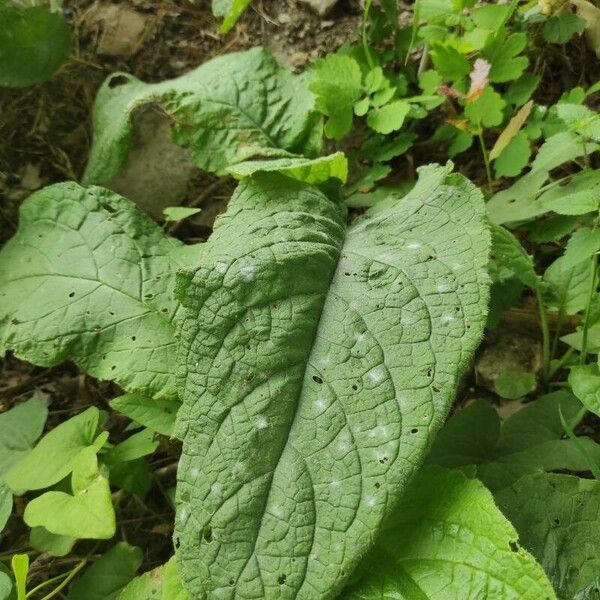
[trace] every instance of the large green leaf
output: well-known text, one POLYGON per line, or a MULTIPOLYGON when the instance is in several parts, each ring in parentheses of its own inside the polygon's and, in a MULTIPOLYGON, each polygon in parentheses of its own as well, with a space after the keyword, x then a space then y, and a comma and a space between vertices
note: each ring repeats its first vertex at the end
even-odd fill
POLYGON ((33 6, 27 7, 1 0, 0 5, 0 76, 0 86, 23 87, 39 83, 51 77, 67 57, 70 51, 70 37, 69 26, 61 14, 42 6, 33 6))
POLYGON ((71 584, 67 600, 115 600, 123 588, 131 581, 142 562, 143 554, 140 548, 121 542, 114 546, 104 554, 78 578, 71 584))
MULTIPOLYGON (((559 409, 567 421, 573 421, 581 408, 576 398, 565 392, 557 392, 538 399, 510 417, 501 427, 498 414, 488 401, 478 400, 452 417, 436 438, 427 462, 447 467, 477 466, 477 476, 493 491, 507 487, 523 475, 539 470, 552 470, 567 469, 575 471, 588 471, 589 467, 586 458, 571 440, 565 439, 559 409)), ((600 461, 600 446, 587 437, 578 437, 578 443, 595 460, 600 461)))
POLYGON ((190 150, 194 162, 199 168, 221 174, 234 164, 261 157, 280 158, 301 155, 312 156, 319 150, 321 143, 322 119, 313 109, 314 99, 307 86, 306 76, 295 76, 281 67, 270 54, 258 47, 245 52, 228 54, 209 61, 192 71, 176 79, 156 84, 146 84, 129 75, 112 74, 99 91, 94 110, 94 141, 84 179, 86 183, 106 183, 119 173, 126 161, 133 131, 132 114, 138 107, 157 103, 173 120, 173 136, 176 143, 190 150))
POLYGON ((17 405, 5 413, 0 414, 0 478, 4 476, 16 463, 27 455, 42 432, 46 421, 48 411, 46 406, 39 398, 33 397, 27 401, 17 405))
POLYGON ((96 453, 102 447, 109 434, 105 432, 99 434, 98 430, 101 416, 100 411, 95 407, 91 407, 82 413, 62 423, 44 436, 32 451, 16 464, 5 476, 5 480, 14 491, 21 492, 46 488, 56 484, 72 472, 82 455, 87 449, 92 448, 96 453))
POLYGON ((562 600, 598 600, 600 594, 600 482, 559 474, 535 473, 522 478, 510 488, 504 490, 496 496, 499 506, 515 526, 521 537, 522 543, 542 564, 562 600))
POLYGON ((83 188, 74 183, 64 183, 49 187, 29 197, 21 207, 19 231, 0 252, 0 356, 8 348, 22 359, 44 366, 52 366, 69 359, 88 373, 98 378, 114 380, 125 389, 160 398, 175 397, 175 345, 173 319, 178 307, 172 296, 175 271, 194 259, 192 254, 183 254, 190 248, 166 236, 160 228, 127 200, 102 188, 83 188))
POLYGON ((556 596, 542 569, 531 555, 519 546, 517 533, 496 506, 490 493, 480 482, 466 477, 463 473, 436 468, 425 468, 418 474, 398 509, 394 512, 377 542, 373 553, 363 562, 362 569, 367 574, 343 597, 348 600, 464 600, 468 599, 519 600, 551 600, 556 596))
POLYGON ((374 539, 384 518, 397 503, 452 402, 458 380, 482 335, 488 292, 486 268, 489 244, 481 193, 461 175, 451 173, 451 166, 432 165, 421 169, 419 182, 405 198, 392 194, 347 228, 343 204, 308 186, 277 175, 261 174, 241 183, 205 248, 199 269, 180 280, 178 290, 184 304, 181 323, 179 360, 184 405, 178 416, 178 432, 184 442, 179 474, 176 538, 188 592, 194 599, 219 593, 226 597, 315 598, 334 595, 374 539))

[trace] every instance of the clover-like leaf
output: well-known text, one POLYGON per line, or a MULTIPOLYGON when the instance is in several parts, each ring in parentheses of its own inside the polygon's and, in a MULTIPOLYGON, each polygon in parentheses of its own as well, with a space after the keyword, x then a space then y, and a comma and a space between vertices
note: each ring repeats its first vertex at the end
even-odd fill
POLYGON ((134 204, 118 195, 101 188, 82 188, 73 182, 51 186, 29 197, 21 206, 19 231, 0 252, 0 356, 9 348, 20 358, 42 366, 52 366, 71 359, 84 371, 98 378, 113 380, 127 390, 158 398, 174 398, 175 343, 173 319, 178 307, 172 296, 175 272, 193 260, 194 249, 166 236, 157 224, 140 212, 134 204))
POLYGON ((227 167, 250 159, 291 157, 299 155, 312 156, 321 148, 322 118, 313 108, 314 98, 307 88, 307 76, 295 76, 281 67, 271 55, 260 47, 245 52, 231 53, 211 60, 179 78, 156 84, 145 84, 129 74, 114 74, 109 77, 98 93, 94 109, 94 141, 83 182, 101 184, 108 183, 125 165, 133 133, 132 117, 137 108, 150 104, 159 105, 173 120, 173 140, 190 151, 193 161, 199 168, 224 175, 227 167))
POLYGON ((459 378, 480 339, 485 319, 489 239, 480 191, 449 167, 433 165, 421 169, 418 183, 406 197, 392 194, 347 228, 344 205, 315 188, 277 175, 260 174, 241 183, 203 252, 199 269, 181 278, 177 289, 184 306, 180 327, 180 370, 183 406, 178 415, 178 434, 183 440, 177 497, 176 542, 186 588, 192 598, 216 595, 292 598, 334 596, 375 538, 385 517, 393 510, 450 407, 459 378))
POLYGON ((496 506, 490 492, 478 480, 468 479, 462 472, 428 467, 419 472, 398 509, 394 512, 377 542, 374 551, 364 562, 361 569, 364 573, 362 579, 343 596, 348 600, 460 600, 475 598, 487 598, 497 600, 551 600, 557 598, 542 568, 529 553, 520 546, 517 532, 496 506))
POLYGON ((95 448, 88 448, 80 454, 74 467, 72 477, 72 494, 59 491, 49 491, 29 502, 22 517, 29 527, 43 527, 53 534, 78 539, 109 539, 115 534, 116 522, 109 483, 104 474, 99 471, 95 448))

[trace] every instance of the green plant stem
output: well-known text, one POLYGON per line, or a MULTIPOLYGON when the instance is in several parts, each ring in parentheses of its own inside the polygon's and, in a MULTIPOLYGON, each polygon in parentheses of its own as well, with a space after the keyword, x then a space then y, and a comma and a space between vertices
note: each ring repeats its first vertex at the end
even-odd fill
POLYGON ((29 598, 33 596, 38 592, 44 588, 63 579, 68 576, 69 572, 65 572, 67 573, 62 573, 43 582, 38 585, 26 593, 26 598, 29 598))
POLYGON ((488 187, 488 191, 491 195, 492 189, 492 178, 489 157, 485 144, 483 136, 483 132, 480 126, 478 132, 478 137, 480 145, 485 166, 488 187))
POLYGON ((588 336, 590 323, 589 323, 592 304, 596 290, 598 269, 598 261, 597 254, 592 255, 592 273, 589 292, 586 304, 584 321, 583 325, 582 346, 580 357, 580 364, 585 364, 587 356, 588 336))
POLYGON ((575 351, 573 348, 569 348, 561 358, 557 362, 555 366, 550 368, 548 374, 548 379, 550 379, 567 364, 571 357, 575 351))
POLYGON ((366 59, 369 65, 370 69, 373 69, 375 65, 371 55, 371 51, 369 46, 367 32, 367 27, 370 10, 372 4, 372 0, 367 0, 365 1, 361 33, 363 49, 366 59))
MULTIPOLYGON (((573 431, 573 426, 567 423, 563 415, 560 406, 559 409, 559 414, 562 426, 566 434, 586 461, 589 469, 596 480, 600 480, 600 469, 594 461, 573 431)), ((580 419, 578 421, 574 421, 575 425, 582 419, 586 411, 584 407, 584 413, 580 418, 581 411, 575 416, 580 419)))
POLYGON ((91 553, 82 559, 67 575, 59 585, 41 599, 42 600, 49 600, 53 598, 59 594, 76 576, 87 564, 91 556, 95 550, 95 547, 91 553))
POLYGON ((552 346, 550 353, 550 363, 556 354, 558 346, 562 324, 564 316, 564 310, 562 304, 557 315, 556 325, 556 329, 553 337, 552 346))
POLYGON ((550 332, 547 315, 540 289, 538 286, 535 291, 537 300, 540 318, 540 322, 542 331, 542 376, 544 383, 548 379, 550 359, 550 332))

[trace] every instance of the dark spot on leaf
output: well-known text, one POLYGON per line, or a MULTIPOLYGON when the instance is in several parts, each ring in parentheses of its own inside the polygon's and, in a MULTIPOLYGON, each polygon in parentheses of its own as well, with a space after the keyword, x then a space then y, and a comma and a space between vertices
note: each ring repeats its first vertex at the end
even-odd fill
POLYGON ((235 584, 235 579, 233 578, 232 577, 229 581, 229 585, 232 586, 235 584))
POLYGON ((203 537, 206 542, 210 543, 213 539, 212 534, 212 529, 210 526, 206 526, 204 529, 203 533, 203 537))
POLYGON ((117 212, 117 211, 114 207, 109 204, 104 204, 102 205, 105 210, 111 214, 113 214, 117 212))
POLYGON ((375 488, 378 489, 382 486, 381 485, 379 482, 376 482, 374 485, 375 488))
POLYGON ((431 388, 433 392, 438 393, 440 392, 440 389, 435 386, 432 385, 431 388))
POLYGON ((136 336, 133 336, 131 337, 132 341, 136 341, 136 336))
POLYGON ((552 521, 554 521, 554 524, 558 526, 560 524, 560 520, 557 518, 556 518, 552 521))
POLYGON ((418 433, 418 428, 412 428, 411 431, 412 434, 414 434, 418 433))
POLYGON ((513 552, 518 552, 519 548, 519 546, 517 542, 513 540, 510 540, 509 543, 510 550, 513 552))
POLYGON ((312 378, 316 383, 321 384, 323 383, 323 380, 319 377, 315 375, 313 375, 312 378))
POLYGON ((278 583, 281 585, 285 584, 287 578, 285 574, 283 574, 278 577, 278 583))
POLYGON ((351 386, 354 391, 358 390, 358 386, 355 384, 354 384, 351 386))
POLYGON ((71 292, 70 294, 69 292, 69 298, 73 298, 75 296, 75 292, 71 292))

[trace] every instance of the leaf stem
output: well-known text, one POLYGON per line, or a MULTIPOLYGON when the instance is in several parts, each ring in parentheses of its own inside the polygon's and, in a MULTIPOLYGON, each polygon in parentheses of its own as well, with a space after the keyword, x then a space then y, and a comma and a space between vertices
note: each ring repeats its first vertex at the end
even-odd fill
POLYGON ((86 565, 91 557, 95 551, 97 546, 94 546, 91 552, 78 563, 66 576, 59 585, 41 599, 42 600, 49 600, 53 598, 59 594, 76 576, 86 565))
POLYGON ((550 359, 550 332, 547 314, 544 304, 540 288, 537 286, 535 292, 538 305, 542 335, 542 376, 544 383, 548 379, 550 359))
POLYGON ((367 24, 372 3, 372 0, 366 0, 364 7, 361 36, 362 40, 363 50, 368 63, 371 70, 375 67, 371 54, 371 51, 369 46, 367 32, 367 24))
POLYGON ((580 364, 585 364, 587 356, 588 337, 591 308, 597 285, 598 263, 597 253, 592 256, 592 272, 588 296, 586 304, 584 321, 583 326, 583 332, 580 359, 580 364))
POLYGON ((549 369, 548 375, 548 379, 550 379, 567 364, 571 357, 575 351, 574 348, 569 348, 561 358, 557 362, 554 366, 549 369))
POLYGON ((492 191, 492 178, 489 157, 485 144, 483 136, 483 131, 480 125, 477 133, 484 161, 487 179, 488 191, 491 195, 492 191))
MULTIPOLYGON (((600 469, 581 442, 575 434, 571 425, 567 423, 559 405, 559 415, 563 429, 576 448, 585 459, 589 469, 596 480, 600 480, 600 469)), ((576 417, 580 420, 585 416, 585 407, 583 415, 580 419, 581 410, 576 417)), ((578 421, 574 421, 576 426, 578 421)))

